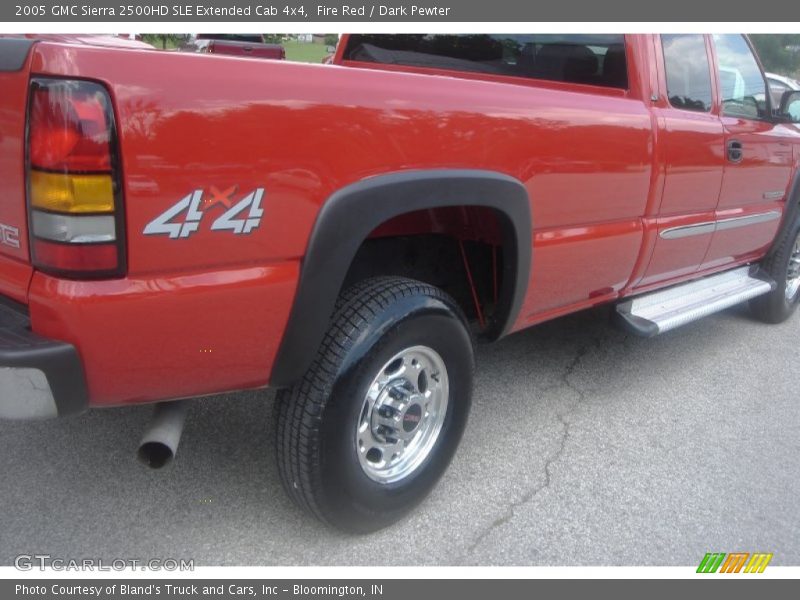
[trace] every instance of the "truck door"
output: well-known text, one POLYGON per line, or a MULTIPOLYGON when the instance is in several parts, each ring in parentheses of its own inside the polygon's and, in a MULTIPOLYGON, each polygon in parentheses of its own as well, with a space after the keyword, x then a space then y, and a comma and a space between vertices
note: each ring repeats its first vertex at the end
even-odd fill
POLYGON ((723 182, 715 217, 716 223, 715 231, 702 268, 713 268, 759 256, 768 248, 779 226, 792 169, 792 146, 790 141, 797 136, 790 126, 775 123, 771 116, 769 90, 760 66, 746 37, 736 34, 713 35, 713 47, 716 60, 721 122, 724 128, 725 142, 725 154, 723 182))
POLYGON ((655 56, 659 66, 659 97, 654 103, 653 113, 657 121, 657 143, 660 148, 663 173, 663 191, 656 221, 658 234, 647 270, 638 285, 643 286, 685 277, 696 271, 707 252, 714 230, 714 211, 717 205, 723 177, 724 159, 724 131, 713 102, 711 46, 705 35, 697 34, 655 35, 655 56))

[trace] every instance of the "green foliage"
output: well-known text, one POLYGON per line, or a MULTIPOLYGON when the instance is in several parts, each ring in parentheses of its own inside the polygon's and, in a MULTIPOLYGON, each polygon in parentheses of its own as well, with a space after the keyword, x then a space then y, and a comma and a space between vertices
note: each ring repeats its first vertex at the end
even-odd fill
POLYGON ((189 34, 142 34, 142 40, 156 47, 164 50, 178 47, 189 38, 189 34))
POLYGON ((766 71, 795 77, 800 75, 800 34, 755 34, 750 36, 766 71))
POLYGON ((287 41, 283 43, 286 52, 286 56, 287 60, 294 61, 316 63, 321 63, 324 57, 328 54, 325 45, 321 44, 301 43, 294 41, 287 41))
POLYGON ((284 34, 262 34, 264 39, 264 43, 277 44, 282 43, 284 38, 284 34))
POLYGON ((338 42, 338 35, 334 34, 325 34, 324 40, 324 44, 327 46, 336 46, 338 42))

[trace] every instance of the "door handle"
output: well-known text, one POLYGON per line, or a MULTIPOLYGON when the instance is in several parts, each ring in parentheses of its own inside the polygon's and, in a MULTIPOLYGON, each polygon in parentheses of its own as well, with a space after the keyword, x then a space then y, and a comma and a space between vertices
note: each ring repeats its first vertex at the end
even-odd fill
POLYGON ((738 140, 731 140, 727 142, 727 157, 730 162, 734 163, 738 163, 742 161, 744 156, 743 153, 743 144, 738 140))

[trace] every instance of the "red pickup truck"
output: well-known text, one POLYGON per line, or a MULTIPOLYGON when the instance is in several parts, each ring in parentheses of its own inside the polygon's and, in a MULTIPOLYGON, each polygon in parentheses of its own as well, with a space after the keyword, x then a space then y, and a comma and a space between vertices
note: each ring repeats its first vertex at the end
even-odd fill
POLYGON ((0 415, 17 419, 59 416, 99 407, 158 402, 139 455, 155 467, 170 459, 179 441, 186 402, 171 400, 264 386, 276 387, 276 452, 284 487, 297 504, 332 526, 363 533, 387 525, 411 510, 432 489, 456 450, 470 408, 475 340, 493 340, 561 315, 608 302, 622 327, 651 336, 745 300, 758 318, 773 323, 789 318, 800 297, 800 132, 796 124, 800 92, 787 92, 775 106, 748 38, 737 35, 351 35, 342 37, 332 65, 297 64, 20 39, 0 39, 0 298, 0 415))

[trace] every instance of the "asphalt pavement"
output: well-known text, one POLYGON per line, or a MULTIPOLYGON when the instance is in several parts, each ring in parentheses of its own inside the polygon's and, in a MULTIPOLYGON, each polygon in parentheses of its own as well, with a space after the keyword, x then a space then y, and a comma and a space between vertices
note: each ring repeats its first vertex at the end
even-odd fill
POLYGON ((12 565, 15 555, 41 553, 63 558, 191 558, 199 565, 696 565, 706 552, 774 552, 773 565, 800 565, 800 314, 778 327, 757 323, 741 306, 652 339, 640 339, 610 328, 607 309, 588 311, 545 324, 479 348, 474 403, 468 428, 456 457, 435 491, 409 518, 377 534, 357 537, 331 531, 293 507, 282 491, 274 462, 271 391, 241 393, 201 399, 192 407, 176 461, 164 470, 149 471, 135 460, 135 450, 151 407, 98 410, 73 418, 35 423, 0 422, 0 564, 12 565))

